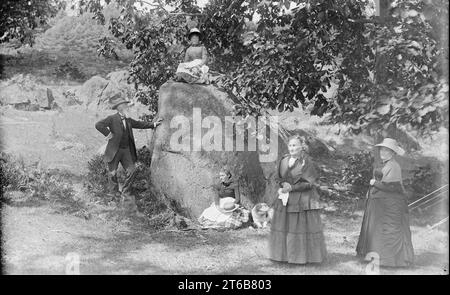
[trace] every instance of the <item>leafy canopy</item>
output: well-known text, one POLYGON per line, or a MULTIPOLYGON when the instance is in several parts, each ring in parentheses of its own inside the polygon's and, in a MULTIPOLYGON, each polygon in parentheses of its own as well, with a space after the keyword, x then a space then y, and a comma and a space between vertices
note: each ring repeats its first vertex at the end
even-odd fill
MULTIPOLYGON (((131 81, 148 86, 147 91, 139 93, 139 100, 148 105, 155 113, 159 87, 173 76, 187 46, 187 31, 195 25, 204 33, 204 42, 211 56, 211 69, 223 74, 217 84, 237 98, 236 113, 258 115, 269 109, 288 111, 301 106, 320 116, 328 114, 331 122, 348 124, 354 132, 384 128, 392 124, 404 126, 422 132, 429 133, 448 123, 448 74, 442 72, 441 64, 448 61, 448 48, 440 37, 448 26, 448 1, 393 1, 386 17, 378 18, 369 16, 368 11, 373 10, 373 1, 339 0, 322 1, 312 0, 295 1, 211 0, 203 9, 191 0, 159 0, 155 1, 123 0, 81 0, 79 10, 93 12, 97 21, 104 22, 101 3, 115 2, 121 9, 121 15, 110 20, 109 27, 113 35, 134 51, 134 58, 130 65, 131 81), (175 9, 168 12, 168 6, 175 9)), ((114 56, 114 47, 108 38, 102 38, 99 54, 114 56)))
POLYGON ((34 35, 33 30, 46 24, 50 17, 55 16, 58 11, 65 8, 65 1, 57 0, 2 0, 0 3, 0 15, 2 16, 0 20, 0 43, 6 42, 12 39, 17 39, 24 43, 32 44, 34 35))

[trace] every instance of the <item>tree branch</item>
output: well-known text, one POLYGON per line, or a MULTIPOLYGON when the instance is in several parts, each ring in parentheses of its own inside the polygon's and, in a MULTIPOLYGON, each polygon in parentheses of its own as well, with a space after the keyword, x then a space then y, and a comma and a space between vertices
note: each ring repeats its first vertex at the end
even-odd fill
POLYGON ((186 13, 180 12, 182 13, 169 13, 169 15, 177 15, 192 16, 203 16, 206 14, 198 13, 186 13))
POLYGON ((356 23, 367 23, 382 24, 394 22, 398 21, 398 18, 392 17, 372 17, 374 18, 362 19, 350 19, 349 17, 348 21, 356 23))
POLYGON ((147 1, 141 0, 139 0, 139 2, 144 3, 148 5, 156 7, 160 7, 162 6, 161 3, 155 4, 156 3, 151 3, 147 1))

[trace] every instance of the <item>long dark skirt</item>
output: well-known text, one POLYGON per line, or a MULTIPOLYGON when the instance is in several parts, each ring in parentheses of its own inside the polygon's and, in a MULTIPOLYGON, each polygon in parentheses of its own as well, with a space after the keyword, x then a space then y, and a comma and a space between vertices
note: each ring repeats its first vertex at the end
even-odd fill
POLYGON ((411 238, 408 209, 406 199, 403 195, 392 193, 383 193, 383 197, 370 197, 367 201, 360 234, 356 250, 358 256, 365 258, 368 253, 375 252, 380 257, 380 266, 401 267, 412 265, 414 258, 414 253, 411 238))
POLYGON ((282 206, 281 200, 277 200, 274 207, 274 214, 271 224, 271 228, 269 240, 269 259, 277 261, 300 264, 313 263, 320 263, 324 261, 327 254, 322 223, 320 216, 320 210, 307 210, 299 212, 287 212, 285 206, 282 206))

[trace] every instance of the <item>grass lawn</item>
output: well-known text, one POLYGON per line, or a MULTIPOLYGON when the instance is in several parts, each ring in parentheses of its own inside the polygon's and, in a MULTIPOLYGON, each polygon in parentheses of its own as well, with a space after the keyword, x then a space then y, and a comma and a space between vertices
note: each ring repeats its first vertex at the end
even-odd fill
MULTIPOLYGON (((268 230, 257 230, 249 228, 231 231, 202 230, 190 231, 166 231, 156 232, 147 230, 140 220, 107 218, 106 212, 88 220, 70 215, 58 213, 47 203, 39 206, 28 207, 4 206, 2 219, 4 236, 4 244, 5 272, 11 274, 65 274, 68 253, 77 253, 80 258, 80 274, 271 274, 282 275, 293 274, 300 275, 365 274, 366 263, 362 262, 353 255, 357 241, 361 217, 350 218, 328 215, 324 217, 326 241, 329 254, 327 261, 320 265, 295 265, 273 262, 267 259, 267 246, 268 230)), ((415 266, 405 269, 381 269, 380 274, 448 274, 448 232, 412 226, 416 262, 415 266)))

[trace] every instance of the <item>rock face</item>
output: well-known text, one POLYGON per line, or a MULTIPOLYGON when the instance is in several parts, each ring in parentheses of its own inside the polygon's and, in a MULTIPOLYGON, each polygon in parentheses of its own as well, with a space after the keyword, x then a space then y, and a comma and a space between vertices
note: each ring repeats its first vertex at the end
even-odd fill
POLYGON ((191 85, 184 83, 169 82, 160 87, 158 114, 164 121, 156 130, 152 139, 151 147, 153 151, 151 166, 151 181, 156 190, 173 200, 182 208, 187 216, 198 217, 206 207, 212 203, 216 194, 213 185, 219 182, 218 175, 221 168, 225 165, 229 167, 235 179, 239 180, 242 202, 249 207, 258 202, 263 201, 266 189, 266 182, 257 151, 248 148, 243 151, 238 151, 234 148, 225 150, 224 145, 227 140, 239 137, 234 130, 225 128, 225 116, 232 116, 232 102, 226 95, 213 86, 197 85, 191 85), (220 130, 222 137, 222 145, 214 150, 209 150, 203 146, 199 149, 195 149, 199 140, 203 138, 203 142, 216 142, 216 137, 212 140, 205 140, 212 130, 220 130), (180 148, 180 142, 186 143, 185 148, 180 148), (211 117, 214 123, 207 122, 211 117), (200 135, 196 134, 200 129, 200 135))
POLYGON ((99 76, 94 76, 88 80, 82 85, 67 91, 64 94, 67 100, 68 105, 76 105, 78 104, 83 105, 90 110, 100 110, 109 109, 108 99, 114 95, 120 93, 132 100, 136 90, 133 85, 128 83, 129 72, 125 70, 108 73, 106 79, 99 76))
POLYGON ((98 103, 103 93, 104 88, 107 86, 108 82, 107 80, 99 76, 94 76, 83 84, 83 85, 74 91, 75 96, 75 100, 81 101, 86 107, 93 106, 97 106, 98 103))

